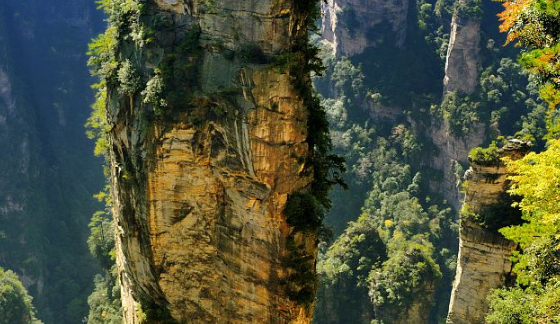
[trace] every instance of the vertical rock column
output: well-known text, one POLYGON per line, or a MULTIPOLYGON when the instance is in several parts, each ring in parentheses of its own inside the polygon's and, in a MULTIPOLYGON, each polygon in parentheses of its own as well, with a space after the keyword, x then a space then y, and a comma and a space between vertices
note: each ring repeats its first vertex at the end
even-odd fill
MULTIPOLYGON (((455 92, 461 95, 470 95, 474 93, 478 85, 481 63, 480 49, 481 33, 481 18, 474 0, 458 0, 456 8, 452 18, 450 36, 445 66, 445 74, 443 82, 444 88, 443 97, 455 92)), ((466 164, 466 157, 471 148, 481 145, 486 137, 486 126, 480 122, 472 122, 469 132, 461 136, 456 136, 450 133, 448 121, 444 120, 429 129, 429 136, 440 150, 440 154, 432 161, 435 168, 443 171, 443 181, 437 184, 436 191, 439 191, 456 210, 460 209, 462 197, 459 191, 456 175, 456 165, 461 164, 466 164)))
MULTIPOLYGON (((446 93, 456 91, 467 94, 473 93, 478 83, 478 79, 480 71, 480 51, 481 29, 481 19, 476 13, 462 12, 459 8, 453 16, 452 20, 449 45, 448 50, 445 67, 444 90, 446 93)), ((459 5, 458 8, 469 6, 473 6, 473 0, 458 0, 459 5)))
MULTIPOLYGON (((509 174, 501 161, 497 160, 492 163, 482 163, 475 161, 471 161, 471 168, 467 173, 468 177, 464 210, 461 216, 460 243, 457 270, 452 292, 447 323, 452 324, 483 324, 488 311, 487 294, 493 289, 499 288, 505 284, 512 270, 511 254, 517 248, 516 244, 506 239, 498 233, 496 228, 489 228, 480 222, 484 218, 489 225, 489 219, 500 217, 496 222, 500 224, 520 218, 519 211, 511 207, 512 199, 506 192, 509 186, 507 178, 509 174)), ((528 152, 529 147, 525 143, 513 141, 507 144, 499 153, 501 157, 507 156, 513 159, 519 159, 528 152)))
POLYGON ((305 63, 293 68, 306 54, 296 52, 305 48, 307 12, 289 0, 215 0, 211 1, 155 0, 143 2, 132 14, 122 15, 118 33, 118 80, 108 83, 108 120, 111 126, 110 139, 111 174, 117 232, 117 261, 122 289, 125 324, 148 323, 310 323, 316 283, 312 275, 307 288, 299 285, 296 277, 314 273, 317 239, 315 232, 301 230, 289 225, 284 212, 290 195, 309 192, 313 174, 310 162, 308 112, 301 87, 310 87, 309 75, 304 71, 295 82, 293 72, 305 70, 305 63))

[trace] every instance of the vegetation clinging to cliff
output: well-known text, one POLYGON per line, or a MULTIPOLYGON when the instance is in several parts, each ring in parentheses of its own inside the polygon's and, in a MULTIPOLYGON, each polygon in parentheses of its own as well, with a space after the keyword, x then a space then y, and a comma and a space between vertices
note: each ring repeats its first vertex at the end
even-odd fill
POLYGON ((560 143, 558 139, 560 124, 556 118, 560 101, 560 88, 557 81, 560 74, 557 63, 560 56, 558 29, 560 25, 560 8, 556 1, 525 0, 521 1, 504 1, 505 10, 499 15, 502 21, 501 30, 508 33, 508 41, 518 41, 517 45, 527 47, 528 51, 522 54, 520 61, 527 70, 535 76, 539 83, 540 94, 549 103, 547 147, 543 153, 531 153, 520 160, 507 162, 508 168, 513 172, 511 193, 522 197, 520 202, 515 205, 522 211, 525 224, 507 227, 501 230, 502 234, 520 245, 520 250, 514 256, 514 271, 517 276, 517 283, 515 287, 495 290, 489 297, 491 311, 487 318, 487 323, 498 324, 506 324, 515 323, 528 324, 560 321, 560 310, 557 306, 560 302, 560 243, 558 239, 560 234, 560 205, 558 201, 560 182, 560 143))
POLYGON ((287 60, 289 72, 293 87, 298 91, 308 112, 307 127, 308 131, 307 140, 310 150, 308 161, 312 169, 313 179, 309 193, 297 193, 289 196, 285 213, 289 225, 295 227, 296 232, 289 237, 287 245, 291 252, 285 263, 293 271, 288 280, 288 292, 291 299, 303 305, 312 305, 317 289, 317 282, 314 257, 303 253, 304 249, 296 244, 295 237, 296 233, 315 236, 317 243, 327 231, 323 226, 323 219, 326 211, 332 206, 329 197, 329 193, 332 187, 336 185, 347 187, 342 176, 345 170, 344 159, 332 153, 332 143, 329 131, 329 124, 324 107, 314 89, 311 79, 311 74, 320 74, 324 68, 319 57, 319 49, 309 41, 309 30, 315 30, 315 24, 320 15, 319 0, 309 0, 303 1, 293 0, 292 4, 295 17, 293 29, 298 31, 291 38, 291 44, 290 53, 280 57, 287 60))
POLYGON ((495 291, 489 298, 492 312, 487 319, 489 323, 498 324, 518 323, 522 324, 548 322, 554 322, 560 320, 560 310, 558 306, 560 299, 560 224, 560 205, 557 198, 560 194, 560 140, 551 140, 547 150, 539 154, 531 153, 522 159, 508 162, 508 168, 515 174, 510 178, 513 182, 511 193, 522 197, 521 201, 516 204, 522 211, 525 224, 503 228, 501 232, 505 237, 520 244, 521 251, 514 254, 514 271, 517 276, 517 287, 510 289, 506 288, 495 291))

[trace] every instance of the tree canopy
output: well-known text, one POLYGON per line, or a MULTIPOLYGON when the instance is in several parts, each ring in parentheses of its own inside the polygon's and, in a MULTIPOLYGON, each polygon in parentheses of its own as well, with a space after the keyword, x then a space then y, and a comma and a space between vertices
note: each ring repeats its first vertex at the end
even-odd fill
POLYGON ((0 324, 42 324, 42 322, 35 317, 35 310, 32 304, 32 297, 28 295, 27 291, 14 272, 0 268, 0 324))
POLYGON ((560 99, 560 46, 559 42, 560 20, 560 2, 552 0, 515 0, 503 2, 504 10, 499 16, 502 22, 501 31, 508 33, 508 42, 514 42, 527 50, 521 54, 520 62, 538 81, 541 96, 549 103, 547 146, 546 150, 540 153, 530 153, 521 160, 505 162, 513 175, 510 193, 521 197, 520 202, 516 203, 523 213, 524 224, 504 228, 500 231, 505 237, 519 244, 521 250, 514 254, 515 267, 514 272, 517 278, 517 283, 514 287, 495 290, 489 297, 491 311, 487 319, 488 323, 502 324, 527 323, 557 323, 560 319, 560 252, 560 141, 558 137, 559 124, 555 117, 560 99))

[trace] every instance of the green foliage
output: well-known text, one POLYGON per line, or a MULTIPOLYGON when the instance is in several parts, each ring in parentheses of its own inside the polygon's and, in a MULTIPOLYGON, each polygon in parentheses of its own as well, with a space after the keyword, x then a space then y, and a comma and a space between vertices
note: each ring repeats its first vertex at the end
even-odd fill
POLYGON ((284 213, 287 219, 288 224, 297 228, 304 229, 316 229, 321 227, 325 212, 323 205, 319 202, 315 196, 309 193, 296 193, 289 196, 284 213))
POLYGON ((117 77, 118 63, 115 56, 115 51, 118 43, 116 38, 117 36, 117 29, 113 26, 109 26, 104 34, 101 34, 90 42, 87 54, 89 57, 88 65, 92 68, 92 74, 101 78, 113 80, 117 77))
POLYGON ((290 272, 287 285, 290 298, 300 304, 309 305, 313 304, 315 293, 317 288, 314 255, 306 255, 307 248, 298 244, 297 235, 311 236, 317 240, 324 230, 322 223, 325 209, 329 209, 332 205, 328 195, 334 185, 346 186, 341 173, 345 172, 344 159, 331 153, 332 143, 329 133, 329 125, 326 113, 317 94, 315 93, 311 80, 311 73, 320 73, 323 69, 322 62, 318 56, 319 52, 318 48, 310 43, 308 31, 314 28, 314 24, 320 15, 319 0, 308 0, 304 1, 294 0, 292 4, 297 25, 293 27, 297 32, 292 35, 291 42, 291 53, 287 62, 293 88, 298 92, 308 112, 307 129, 307 141, 310 151, 309 162, 313 179, 310 192, 293 194, 289 197, 285 212, 288 223, 295 227, 295 232, 291 234, 287 241, 288 248, 291 252, 289 258, 284 261, 290 272))
POLYGON ((166 100, 164 99, 165 95, 165 83, 163 78, 159 70, 156 70, 155 75, 147 82, 146 87, 141 93, 143 97, 143 103, 151 105, 156 113, 156 115, 161 115, 163 111, 161 110, 168 105, 166 100))
POLYGON ((110 269, 115 262, 114 250, 115 244, 115 238, 111 210, 112 202, 109 185, 106 185, 103 191, 94 196, 96 199, 104 204, 105 208, 104 210, 95 212, 90 221, 89 226, 91 233, 88 239, 88 245, 91 253, 98 261, 104 269, 110 269))
POLYGON ((430 289, 430 285, 440 280, 442 275, 439 267, 433 259, 431 246, 422 244, 406 242, 406 247, 402 247, 395 253, 376 271, 372 271, 369 278, 370 288, 370 294, 373 305, 379 318, 388 320, 390 323, 395 318, 399 318, 403 311, 409 308, 412 302, 422 299, 422 295, 427 293, 430 289))
POLYGON ((557 1, 532 0, 520 1, 503 0, 505 10, 499 15, 502 22, 500 30, 508 33, 508 42, 517 40, 519 45, 528 48, 521 56, 520 62, 528 71, 539 77, 539 88, 541 96, 548 102, 553 113, 560 102, 560 90, 558 86, 558 79, 560 75, 560 70, 557 62, 560 55, 560 47, 558 33, 560 26, 559 9, 557 1))
POLYGON ((488 40, 487 56, 491 57, 489 64, 480 75, 478 88, 473 94, 467 95, 455 92, 446 93, 440 106, 434 105, 431 113, 437 117, 441 116, 447 123, 451 134, 455 136, 463 136, 469 133, 472 129, 473 124, 480 123, 486 123, 494 133, 494 137, 503 134, 511 134, 519 130, 519 137, 531 136, 539 138, 546 133, 546 109, 543 100, 539 98, 534 78, 529 78, 524 74, 520 65, 514 62, 511 58, 499 56, 492 48, 493 40, 488 40))
POLYGON ((535 289, 531 288, 525 289, 519 287, 509 288, 505 288, 494 290, 488 298, 490 305, 490 313, 486 318, 487 323, 492 324, 525 324, 558 323, 560 320, 560 314, 558 308, 560 304, 560 285, 558 283, 548 286, 543 289, 535 289))
POLYGON ((476 147, 472 149, 469 153, 469 161, 476 164, 488 166, 495 166, 501 164, 499 149, 496 142, 494 141, 486 148, 480 147, 476 147))
POLYGON ((110 130, 110 127, 107 121, 106 114, 106 109, 107 91, 105 82, 100 82, 92 87, 97 90, 95 103, 92 106, 92 111, 85 125, 87 135, 89 139, 95 140, 94 154, 97 156, 105 156, 108 154, 109 142, 107 135, 110 130))
MULTIPOLYGON (((406 128, 402 125, 393 129, 392 143, 383 138, 371 139, 370 133, 360 130, 360 137, 350 139, 355 143, 348 161, 355 165, 352 172, 370 182, 370 191, 365 202, 362 213, 357 222, 351 222, 348 228, 328 250, 317 266, 323 283, 320 294, 327 297, 332 289, 337 290, 342 297, 340 302, 349 307, 365 307, 362 302, 372 297, 371 305, 375 310, 374 318, 389 322, 397 320, 404 310, 411 306, 415 296, 426 295, 426 302, 429 306, 431 296, 425 292, 442 287, 443 292, 450 288, 440 284, 444 275, 449 282, 453 274, 455 261, 452 247, 447 245, 452 241, 453 233, 443 228, 454 228, 449 222, 450 209, 442 209, 434 204, 429 204, 430 198, 424 197, 422 202, 419 198, 425 186, 419 173, 413 174, 410 166, 397 161, 401 155, 393 145, 403 150, 416 150, 415 145, 406 144, 406 128), (358 144, 367 145, 367 149, 361 149, 358 144), (361 157, 355 159, 354 154, 361 157)), ((324 307, 320 299, 318 309, 324 307)), ((320 311, 317 317, 325 316, 320 311)), ((355 127, 354 132, 361 128, 355 127)), ((341 306, 342 313, 345 307, 341 306)))
POLYGON ((519 243, 523 253, 517 256, 517 263, 515 267, 519 282, 523 284, 543 284, 551 280, 557 280, 560 276, 560 245, 558 245, 558 235, 560 231, 558 225, 560 221, 560 208, 556 199, 560 194, 560 140, 551 140, 547 150, 539 154, 531 153, 520 160, 508 162, 508 166, 515 175, 511 177, 513 184, 510 193, 523 197, 516 205, 523 211, 523 219, 527 222, 519 226, 505 228, 501 231, 505 237, 519 243))
POLYGON ((483 13, 482 6, 482 0, 466 0, 464 1, 456 1, 454 9, 459 17, 466 18, 481 18, 483 13))
POLYGON ((488 317, 488 322, 497 324, 508 323, 553 323, 560 320, 560 311, 558 307, 560 299, 560 242, 559 237, 560 207, 557 198, 560 194, 560 140, 551 140, 547 149, 540 154, 530 153, 522 159, 514 161, 508 161, 508 167, 514 175, 510 179, 514 182, 509 193, 523 197, 516 205, 521 209, 525 221, 522 225, 510 226, 502 229, 501 233, 507 238, 519 244, 521 250, 514 254, 514 271, 517 277, 517 286, 510 290, 496 290, 489 298, 492 311, 488 317))
POLYGON ((416 1, 418 16, 418 26, 424 35, 424 39, 431 46, 433 50, 442 61, 446 59, 449 40, 449 33, 446 25, 451 19, 451 15, 453 11, 453 1, 447 0, 439 0, 435 2, 435 4, 422 0, 416 1))
POLYGON ((242 61, 253 64, 266 64, 270 62, 271 58, 265 54, 262 48, 258 44, 250 43, 251 44, 246 44, 241 47, 236 54, 242 61))
POLYGON ((372 268, 380 265, 382 261, 387 260, 387 253, 385 244, 380 237, 376 227, 364 217, 354 222, 350 222, 344 234, 339 237, 326 252, 325 258, 320 261, 318 267, 321 274, 327 279, 328 284, 336 284, 338 280, 350 281, 354 280, 354 286, 367 286, 367 279, 372 268))
MULTIPOLYGON (((344 156, 349 170, 345 177, 351 185, 348 193, 340 191, 330 196, 334 204, 326 223, 334 225, 335 234, 342 233, 328 250, 321 254, 318 269, 321 280, 316 316, 316 323, 361 323, 366 318, 376 321, 397 321, 412 305, 412 295, 426 296, 425 305, 431 306, 433 295, 426 293, 436 291, 436 303, 445 305, 456 262, 454 232, 458 227, 452 222, 451 210, 445 207, 445 203, 428 195, 428 179, 433 178, 424 167, 421 173, 414 168, 429 144, 406 121, 398 120, 390 124, 371 120, 369 112, 363 112, 364 101, 373 100, 379 105, 394 105, 393 96, 372 87, 367 75, 382 78, 389 72, 375 73, 381 68, 393 71, 390 61, 379 62, 372 73, 371 65, 358 65, 353 62, 363 62, 362 58, 336 59, 325 53, 326 71, 324 79, 316 79, 317 86, 328 96, 323 102, 331 127, 331 135, 336 153, 344 156), (402 270, 398 277, 391 277, 391 266, 402 270), (370 299, 374 295, 379 297, 375 306, 370 299), (428 280, 421 282, 416 279, 424 275, 428 280), (394 292, 392 300, 387 297, 388 291, 394 292)), ((434 307, 432 319, 446 316, 447 305, 434 307)), ((390 86, 403 90, 401 98, 410 98, 409 88, 396 82, 390 86)), ((393 43, 376 48, 375 56, 388 49, 393 43)), ((410 68, 404 63, 404 69, 410 68)))
POLYGON ((534 312, 534 296, 527 295, 523 289, 517 288, 513 288, 511 289, 502 289, 494 290, 488 298, 490 302, 490 308, 491 312, 486 319, 487 323, 492 324, 535 324, 537 323, 534 312))
MULTIPOLYGON (((558 285, 560 277, 560 252, 558 238, 560 208, 558 204, 559 189, 560 162, 558 156, 560 148, 557 138, 557 108, 560 98, 557 82, 559 73, 557 65, 558 51, 558 34, 560 6, 554 1, 529 0, 520 2, 505 1, 505 11, 500 15, 502 22, 501 30, 509 32, 508 41, 518 40, 520 45, 529 47, 529 51, 523 53, 520 62, 533 75, 541 95, 549 104, 547 125, 549 133, 546 137, 550 140, 547 149, 539 154, 531 153, 519 161, 508 161, 508 168, 515 174, 511 178, 513 184, 510 193, 521 197, 521 201, 515 204, 523 213, 524 224, 505 228, 500 231, 505 237, 519 243, 521 250, 514 255, 514 271, 517 276, 517 285, 511 289, 496 290, 489 297, 491 312, 486 319, 491 324, 522 323, 554 323, 560 321, 560 290, 558 285)), ((523 122, 528 123, 530 116, 523 122)))
POLYGON ((320 15, 319 0, 307 0, 305 1, 294 1, 292 5, 295 13, 300 19, 301 28, 300 33, 293 36, 291 40, 293 52, 289 67, 289 71, 293 86, 299 93, 308 112, 307 126, 308 130, 307 142, 311 150, 310 162, 312 166, 314 179, 312 183, 311 194, 327 209, 332 206, 328 196, 330 189, 335 185, 346 186, 341 174, 345 171, 344 159, 331 153, 332 143, 329 133, 329 124, 325 110, 321 105, 321 101, 318 95, 314 91, 310 76, 311 73, 321 73, 324 68, 319 56, 319 49, 308 41, 308 30, 314 28, 315 21, 320 15))
POLYGON ((445 95, 441 105, 441 108, 443 112, 443 118, 448 121, 449 129, 453 135, 458 136, 466 135, 470 130, 472 125, 480 120, 479 112, 480 108, 480 102, 475 102, 468 96, 463 95, 456 92, 452 92, 445 95))
POLYGON ((117 73, 119 85, 119 90, 122 94, 129 95, 129 96, 133 95, 140 90, 142 86, 140 77, 138 73, 134 67, 129 60, 125 60, 121 65, 117 73))
POLYGON ((88 302, 90 309, 87 321, 88 324, 118 324, 122 323, 121 311, 120 286, 115 280, 117 277, 116 266, 113 266, 110 273, 103 275, 97 275, 94 280, 94 289, 88 298, 88 302))
POLYGON ((6 271, 0 267, 0 324, 43 324, 35 316, 35 310, 32 304, 32 298, 28 294, 25 288, 19 280, 16 274, 10 270, 6 271))

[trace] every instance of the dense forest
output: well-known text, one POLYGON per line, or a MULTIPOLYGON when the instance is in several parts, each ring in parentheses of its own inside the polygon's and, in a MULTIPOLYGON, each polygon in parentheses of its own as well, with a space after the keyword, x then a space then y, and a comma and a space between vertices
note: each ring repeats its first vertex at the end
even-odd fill
MULTIPOLYGON (((538 95, 538 79, 526 73, 517 61, 518 50, 512 46, 505 46, 506 36, 499 33, 496 15, 502 9, 498 3, 475 1, 417 1, 408 8, 406 30, 399 35, 391 26, 396 17, 389 17, 366 32, 368 44, 382 44, 365 48, 364 52, 350 57, 332 55, 331 43, 323 48, 326 65, 325 75, 315 80, 330 118, 332 139, 336 150, 347 159, 349 190, 333 193, 334 207, 326 220, 336 235, 332 245, 325 244, 318 267, 321 283, 315 321, 319 323, 412 323, 438 323, 445 320, 448 310, 451 287, 457 264, 459 199, 451 191, 462 191, 463 173, 468 169, 467 158, 468 149, 481 145, 489 145, 497 138, 513 137, 534 142, 536 148, 542 147, 547 133, 547 106, 538 95), (480 51, 475 63, 480 71, 473 89, 448 90, 443 81, 450 58, 448 48, 452 23, 457 18, 480 21, 480 51), (445 175, 446 170, 434 160, 444 149, 434 130, 442 127, 447 137, 467 142, 464 151, 453 163, 453 179, 445 175), (440 184, 451 180, 451 187, 440 184)), ((338 19, 346 24, 365 24, 349 6, 338 19)), ((492 154, 491 149, 482 152, 473 151, 470 158, 492 154)))
MULTIPOLYGON (((21 3, 0 2, 0 145, 2 152, 0 178, 0 324, 109 323, 180 323, 172 299, 185 300, 165 291, 166 283, 146 284, 143 277, 185 275, 184 264, 144 245, 138 249, 153 262, 163 259, 154 269, 125 254, 134 250, 134 242, 122 238, 128 229, 139 242, 166 240, 165 230, 153 234, 154 219, 143 228, 132 210, 113 220, 114 213, 141 208, 139 202, 157 200, 149 187, 158 181, 149 172, 167 167, 144 157, 157 151, 156 162, 171 157, 174 166, 192 164, 176 161, 172 154, 188 142, 193 146, 180 154, 207 154, 214 173, 204 175, 194 168, 192 180, 174 183, 172 201, 186 200, 179 208, 156 202, 147 209, 173 210, 179 214, 170 227, 196 216, 206 201, 196 203, 176 193, 187 188, 197 197, 199 187, 189 185, 212 175, 227 184, 216 190, 206 182, 207 197, 218 190, 218 233, 233 242, 249 231, 251 240, 241 241, 246 249, 260 235, 250 221, 238 230, 234 214, 251 215, 268 201, 263 192, 284 186, 280 179, 267 187, 241 176, 247 159, 258 159, 244 145, 256 136, 259 143, 283 125, 269 123, 240 141, 241 122, 254 127, 271 113, 282 122, 290 119, 289 105, 300 100, 308 113, 294 117, 297 122, 309 117, 305 127, 288 135, 303 132, 311 153, 305 153, 286 135, 269 146, 290 150, 283 158, 301 166, 298 175, 310 182, 293 192, 304 180, 291 180, 285 203, 286 248, 290 256, 275 256, 287 270, 269 277, 273 294, 287 287, 286 302, 275 309, 285 320, 297 312, 313 312, 315 324, 473 323, 478 321, 454 318, 449 312, 461 313, 461 304, 454 304, 471 270, 462 263, 472 248, 486 244, 467 235, 474 229, 508 252, 500 259, 486 258, 487 263, 501 262, 511 266, 477 298, 483 323, 503 324, 560 322, 560 204, 560 130, 557 107, 560 103, 560 4, 551 0, 344 0, 280 2, 292 9, 267 17, 259 4, 225 4, 229 1, 202 1, 201 9, 184 1, 113 0, 89 1, 51 0, 45 5, 38 0, 21 3), (258 25, 289 16, 296 27, 286 42, 262 40, 258 25), (505 179, 499 201, 486 204, 486 190, 499 182, 495 170, 505 179), (235 21, 252 7, 258 13, 250 29, 235 21), (280 85, 286 74, 289 90, 262 100, 259 96, 280 85), (134 300, 133 315, 127 314, 127 299, 134 300), (242 191, 259 194, 245 202, 242 191), (249 113, 269 104, 257 118, 249 113), (510 153, 520 145, 532 152, 510 153), (318 257, 308 251, 318 242, 318 257), (194 136, 179 138, 192 127, 194 136), (201 21, 182 19, 186 13, 201 21)), ((239 255, 263 267, 269 259, 257 259, 270 246, 262 243, 255 252, 229 245, 218 235, 219 264, 234 264, 235 273, 252 267, 236 261, 239 255)), ((258 300, 261 278, 240 305, 258 300)), ((230 272, 215 277, 211 269, 200 276, 227 282, 230 272)), ((201 288, 197 300, 211 300, 215 293, 201 288)), ((200 250, 208 250, 206 236, 195 234, 200 250)), ((193 314, 200 315, 210 302, 203 301, 193 314)), ((236 278, 234 291, 244 287, 236 278)))

